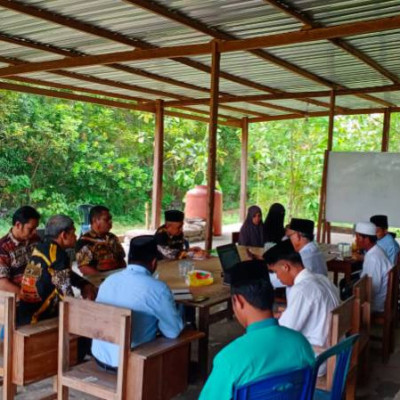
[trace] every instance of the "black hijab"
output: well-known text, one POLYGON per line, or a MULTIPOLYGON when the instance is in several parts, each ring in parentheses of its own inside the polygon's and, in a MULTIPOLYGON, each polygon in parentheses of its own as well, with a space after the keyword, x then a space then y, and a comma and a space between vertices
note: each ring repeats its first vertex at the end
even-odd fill
POLYGON ((280 242, 285 235, 284 221, 285 215, 285 208, 279 203, 274 203, 270 208, 267 216, 264 223, 264 238, 265 242, 271 242, 276 243, 280 242))
POLYGON ((263 225, 261 221, 259 225, 255 225, 252 220, 254 216, 258 213, 260 213, 262 222, 262 212, 260 207, 254 205, 248 208, 246 219, 242 226, 240 230, 238 245, 259 247, 263 247, 264 242, 263 233, 263 225))

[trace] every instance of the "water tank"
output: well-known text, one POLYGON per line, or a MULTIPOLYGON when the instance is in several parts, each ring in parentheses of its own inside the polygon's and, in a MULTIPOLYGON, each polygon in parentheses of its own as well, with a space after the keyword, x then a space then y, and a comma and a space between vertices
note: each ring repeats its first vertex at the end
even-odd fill
MULTIPOLYGON (((207 217, 207 185, 198 185, 193 189, 189 190, 186 194, 185 201, 185 218, 201 218, 205 220, 207 217)), ((213 231, 213 235, 218 236, 222 235, 222 192, 215 189, 214 198, 214 208, 213 231)))

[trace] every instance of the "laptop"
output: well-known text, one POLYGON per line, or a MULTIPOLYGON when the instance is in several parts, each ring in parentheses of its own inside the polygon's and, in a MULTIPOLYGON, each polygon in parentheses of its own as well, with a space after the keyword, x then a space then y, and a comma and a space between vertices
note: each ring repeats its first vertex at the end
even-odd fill
POLYGON ((241 261, 236 244, 231 243, 226 245, 216 247, 220 262, 224 273, 223 278, 223 284, 230 285, 230 275, 229 271, 233 266, 241 261))

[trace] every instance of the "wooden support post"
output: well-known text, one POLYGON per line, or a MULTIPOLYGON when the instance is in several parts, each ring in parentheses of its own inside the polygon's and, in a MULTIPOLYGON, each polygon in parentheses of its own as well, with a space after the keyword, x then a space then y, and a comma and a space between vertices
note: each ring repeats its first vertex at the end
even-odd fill
POLYGON ((216 171, 217 130, 218 107, 219 85, 220 61, 220 53, 218 47, 218 41, 212 41, 212 56, 211 75, 210 98, 210 110, 209 131, 208 154, 207 186, 207 209, 206 232, 206 237, 205 246, 206 250, 211 250, 212 248, 213 223, 214 215, 214 204, 215 200, 214 195, 215 191, 216 171))
POLYGON ((328 133, 328 139, 327 150, 332 152, 333 142, 334 120, 335 112, 335 101, 336 99, 335 92, 331 90, 330 99, 329 122, 328 133))
POLYGON ((328 164, 329 150, 325 150, 323 170, 321 186, 320 197, 319 212, 317 230, 317 242, 325 242, 322 234, 324 226, 325 220, 325 213, 326 191, 327 169, 328 164))
MULTIPOLYGON (((328 152, 332 151, 333 145, 334 122, 335 112, 335 107, 336 95, 334 90, 332 90, 330 96, 329 124, 328 129, 328 141, 327 148, 328 152)), ((327 168, 328 164, 326 163, 325 177, 325 181, 322 186, 324 191, 323 196, 323 209, 322 207, 323 212, 322 216, 323 220, 323 236, 321 241, 329 243, 331 242, 330 227, 330 222, 326 221, 326 182, 327 168)), ((328 161, 329 152, 326 157, 328 161)))
POLYGON ((241 152, 241 170, 240 201, 240 221, 243 222, 246 217, 246 205, 247 195, 248 161, 248 128, 249 126, 248 121, 248 117, 244 117, 242 120, 242 129, 241 152))
POLYGON ((160 224, 162 193, 163 162, 164 142, 164 106, 162 100, 156 100, 155 127, 154 150, 153 177, 152 206, 151 228, 156 229, 160 224))
POLYGON ((326 212, 326 186, 328 165, 329 153, 331 150, 332 152, 333 144, 334 118, 335 114, 335 92, 331 90, 330 99, 330 110, 329 115, 328 136, 327 149, 325 152, 323 170, 321 185, 320 197, 319 212, 317 230, 317 241, 324 243, 326 242, 326 238, 328 235, 328 242, 330 242, 330 228, 329 223, 326 222, 325 214, 326 212))
POLYGON ((387 152, 389 148, 389 137, 391 118, 391 109, 387 108, 384 113, 383 127, 382 136, 382 142, 381 151, 383 152, 387 152))

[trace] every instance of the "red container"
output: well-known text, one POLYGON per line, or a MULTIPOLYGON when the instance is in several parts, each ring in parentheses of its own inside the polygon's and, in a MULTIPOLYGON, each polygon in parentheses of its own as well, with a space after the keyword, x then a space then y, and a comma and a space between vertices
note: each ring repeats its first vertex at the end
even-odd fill
MULTIPOLYGON (((207 219, 207 185, 198 185, 193 189, 189 190, 186 194, 185 201, 185 218, 198 218, 207 219)), ((214 205, 213 233, 213 235, 218 236, 222 235, 222 192, 215 189, 214 200, 215 204, 214 205)))

